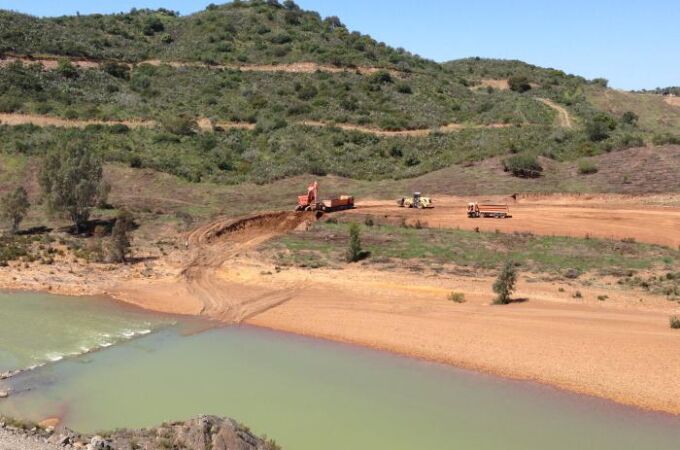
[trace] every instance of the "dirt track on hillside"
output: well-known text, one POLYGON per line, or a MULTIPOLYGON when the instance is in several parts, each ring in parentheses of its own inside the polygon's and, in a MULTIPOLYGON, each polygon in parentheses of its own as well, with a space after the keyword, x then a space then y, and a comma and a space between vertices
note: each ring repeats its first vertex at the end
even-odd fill
POLYGON ((557 121, 560 126, 566 128, 573 128, 573 122, 571 117, 568 111, 563 107, 552 101, 548 99, 542 98, 538 98, 536 99, 553 109, 558 113, 557 121))
MULTIPOLYGON (((197 62, 166 61, 154 59, 135 63, 117 62, 130 67, 146 64, 156 66, 166 65, 177 68, 187 67, 229 70, 238 70, 246 72, 260 72, 309 73, 321 72, 332 73, 352 72, 364 75, 369 75, 382 70, 386 70, 394 76, 401 77, 403 74, 397 70, 366 66, 348 67, 341 67, 310 62, 303 62, 265 65, 261 64, 208 64, 197 62)), ((19 61, 26 64, 41 64, 45 70, 52 70, 57 69, 60 59, 67 59, 72 65, 84 69, 98 68, 104 63, 100 61, 74 58, 66 58, 54 56, 47 56, 32 58, 17 56, 8 56, 0 59, 0 66, 7 65, 19 61)))
MULTIPOLYGON (((30 114, 14 113, 0 113, 0 125, 16 126, 29 124, 41 127, 46 127, 50 126, 64 128, 84 128, 90 125, 101 125, 110 126, 122 124, 132 128, 153 128, 159 124, 152 120, 99 120, 65 119, 57 117, 30 114)), ((445 133, 457 132, 465 129, 500 128, 506 128, 512 126, 508 124, 470 125, 466 124, 450 124, 432 128, 405 130, 384 130, 352 124, 342 124, 319 121, 302 121, 292 124, 313 127, 333 127, 348 131, 353 131, 385 137, 417 137, 427 136, 434 131, 445 133)), ((197 125, 201 132, 213 132, 216 128, 254 130, 257 125, 245 122, 213 121, 207 118, 197 118, 197 125)))
POLYGON ((131 128, 151 128, 156 126, 156 122, 143 120, 124 120, 120 121, 114 120, 94 120, 66 119, 55 117, 39 115, 14 113, 0 113, 0 124, 13 126, 30 124, 41 127, 46 127, 51 126, 65 128, 84 128, 90 125, 105 125, 109 126, 118 125, 125 125, 131 128))
POLYGON ((593 237, 618 240, 632 238, 640 242, 663 245, 677 249, 680 245, 680 208, 646 205, 632 198, 626 199, 616 196, 595 196, 590 200, 568 195, 560 195, 534 199, 528 198, 515 200, 511 197, 496 196, 475 198, 434 197, 435 208, 424 210, 398 208, 393 201, 372 201, 358 202, 357 209, 344 213, 381 216, 398 219, 403 218, 412 223, 419 220, 432 228, 458 228, 472 230, 511 232, 530 232, 541 235, 571 236, 580 238, 593 237), (466 206, 469 201, 504 203, 509 205, 512 219, 469 219, 466 214, 466 206))

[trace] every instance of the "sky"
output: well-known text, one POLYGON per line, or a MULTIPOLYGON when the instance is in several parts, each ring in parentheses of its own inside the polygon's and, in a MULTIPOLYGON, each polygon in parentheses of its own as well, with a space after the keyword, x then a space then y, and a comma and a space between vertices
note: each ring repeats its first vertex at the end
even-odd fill
MULTIPOLYGON (((322 16, 338 15, 349 29, 365 33, 394 47, 401 47, 430 59, 441 61, 473 56, 521 60, 544 67, 552 67, 589 78, 603 77, 610 80, 610 86, 622 89, 640 89, 680 85, 680 0, 573 0, 569 1, 529 0, 489 0, 483 1, 459 0, 296 0, 303 9, 317 10, 322 16)), ((104 1, 80 0, 0 0, 0 9, 10 9, 39 16, 51 16, 80 13, 84 14, 128 11, 132 8, 167 8, 185 15, 202 9, 210 3, 223 3, 218 0, 113 0, 104 1)))

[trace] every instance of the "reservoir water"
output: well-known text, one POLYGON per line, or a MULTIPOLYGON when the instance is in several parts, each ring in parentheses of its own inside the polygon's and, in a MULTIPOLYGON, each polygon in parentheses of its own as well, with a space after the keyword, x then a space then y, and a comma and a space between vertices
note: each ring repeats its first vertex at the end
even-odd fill
MULTIPOLYGON (((187 335, 185 323, 179 323, 99 351, 63 360, 20 375, 9 382, 14 394, 0 403, 0 413, 37 420, 58 415, 67 426, 82 431, 147 426, 203 414, 229 415, 244 423, 258 434, 267 434, 288 450, 406 449, 551 450, 677 450, 680 439, 680 418, 646 412, 587 397, 575 395, 534 384, 507 380, 361 348, 248 327, 217 328, 187 335)), ((68 301, 62 303, 64 310, 71 308, 68 301)))
POLYGON ((111 346, 119 342, 150 333, 157 328, 173 323, 168 319, 157 316, 104 299, 62 296, 34 293, 14 293, 0 292, 0 372, 27 368, 61 360, 67 356, 72 356, 111 346))

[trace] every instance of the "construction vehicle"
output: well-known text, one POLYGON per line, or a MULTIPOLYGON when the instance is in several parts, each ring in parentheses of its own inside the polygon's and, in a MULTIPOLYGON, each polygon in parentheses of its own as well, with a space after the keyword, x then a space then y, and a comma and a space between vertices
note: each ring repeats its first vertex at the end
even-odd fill
POLYGON ((469 218, 510 218, 512 217, 509 212, 509 208, 507 204, 481 204, 474 202, 468 203, 467 214, 469 218))
POLYGON ((319 201, 318 188, 318 182, 315 181, 308 186, 307 193, 308 194, 299 196, 295 210, 296 211, 314 211, 331 212, 354 208, 354 199, 352 196, 344 195, 335 198, 319 201))
POLYGON ((412 198, 408 198, 402 197, 401 199, 397 200, 397 204, 399 207, 414 208, 422 209, 427 208, 433 208, 434 206, 431 198, 422 196, 420 192, 414 192, 412 198))

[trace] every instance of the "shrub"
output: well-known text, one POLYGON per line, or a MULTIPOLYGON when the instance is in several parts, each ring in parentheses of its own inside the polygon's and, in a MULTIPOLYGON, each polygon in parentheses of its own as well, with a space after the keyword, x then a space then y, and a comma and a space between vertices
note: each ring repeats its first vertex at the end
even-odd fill
POLYGON ((515 289, 518 274, 515 265, 512 261, 508 261, 504 265, 496 280, 493 285, 493 292, 497 294, 494 304, 510 304, 511 296, 515 289))
POLYGON ((360 230, 358 224, 352 223, 349 228, 349 245, 347 250, 346 259, 347 262, 356 262, 362 259, 364 253, 361 246, 360 234, 360 230))
POLYGON ((578 163, 578 173, 584 175, 597 173, 598 171, 598 167, 591 160, 585 159, 581 159, 578 163))
POLYGON ((412 94, 412 89, 410 85, 406 83, 402 82, 397 84, 396 88, 399 93, 406 94, 412 94))
POLYGON ((608 80, 604 78, 596 78, 592 80, 592 84, 594 84, 599 86, 603 88, 607 88, 608 86, 608 80))
POLYGON ((531 89, 531 86, 527 77, 523 75, 515 75, 508 78, 508 83, 511 90, 517 92, 522 93, 527 91, 531 89))
POLYGON ((636 125, 639 119, 639 116, 633 112, 629 111, 627 111, 622 115, 621 120, 624 123, 631 125, 636 125))
POLYGON ((539 177, 543 169, 536 157, 528 154, 521 154, 519 155, 511 156, 503 161, 504 170, 511 172, 515 177, 534 178, 539 177))
POLYGON ((127 80, 129 80, 130 76, 130 68, 126 65, 113 62, 105 62, 102 67, 104 71, 116 78, 127 80))
POLYGON ((606 301, 609 297, 606 295, 598 295, 597 298, 600 301, 606 301))
POLYGON ((573 295, 574 298, 579 298, 579 299, 583 297, 581 292, 578 289, 573 295))
POLYGON ((616 120, 606 113, 601 112, 596 114, 593 118, 586 122, 586 133, 591 141, 596 142, 601 141, 608 138, 610 131, 616 129, 616 120))
POLYGON ((130 252, 131 244, 128 233, 132 228, 133 224, 133 220, 130 214, 125 211, 121 211, 117 217, 111 233, 111 239, 109 247, 109 259, 113 262, 121 263, 125 262, 130 252))
POLYGON ((675 329, 680 329, 680 316, 671 316, 669 321, 670 325, 670 328, 675 329))
POLYGON ((178 135, 187 136, 195 134, 198 127, 197 122, 193 119, 183 115, 178 116, 167 116, 162 119, 162 124, 165 129, 169 132, 173 134, 178 135))
POLYGON ((370 82, 374 84, 388 84, 393 82, 393 78, 389 72, 384 70, 379 70, 370 76, 370 82))
POLYGON ((449 300, 456 303, 462 303, 466 302, 464 293, 458 292, 451 292, 448 297, 449 300))

